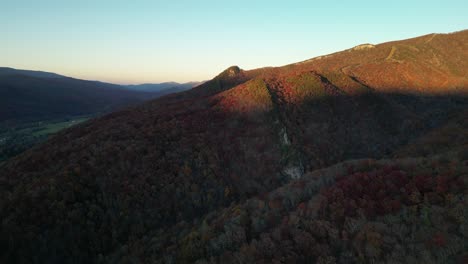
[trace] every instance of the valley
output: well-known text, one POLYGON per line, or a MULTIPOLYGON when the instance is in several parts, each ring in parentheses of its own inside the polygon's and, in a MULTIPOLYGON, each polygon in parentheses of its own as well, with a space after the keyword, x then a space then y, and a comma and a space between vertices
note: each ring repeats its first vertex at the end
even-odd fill
POLYGON ((75 117, 62 120, 49 120, 26 123, 16 124, 14 128, 4 125, 3 128, 0 124, 0 163, 10 158, 15 156, 32 147, 47 140, 48 137, 62 130, 86 121, 92 117, 85 116, 83 117, 75 117))

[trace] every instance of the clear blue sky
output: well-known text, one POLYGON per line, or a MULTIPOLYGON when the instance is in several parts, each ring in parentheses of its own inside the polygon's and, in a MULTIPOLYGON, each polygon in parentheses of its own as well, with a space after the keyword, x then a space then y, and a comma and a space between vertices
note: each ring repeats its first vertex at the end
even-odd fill
POLYGON ((209 79, 230 65, 238 65, 242 68, 249 69, 266 66, 280 66, 348 48, 363 43, 376 43, 413 37, 434 32, 445 33, 468 28, 468 1, 455 0, 421 1, 400 0, 386 1, 341 1, 335 0, 309 1, 201 0, 135 1, 103 0, 56 0, 0 0, 0 66, 50 71, 75 77, 120 83, 133 83, 202 80, 209 79))

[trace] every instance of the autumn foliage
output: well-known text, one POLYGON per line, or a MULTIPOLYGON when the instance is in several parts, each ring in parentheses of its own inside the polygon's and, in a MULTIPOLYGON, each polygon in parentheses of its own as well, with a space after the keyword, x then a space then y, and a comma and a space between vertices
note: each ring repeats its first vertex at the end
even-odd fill
POLYGON ((342 222, 345 216, 352 217, 359 215, 361 213, 370 218, 380 215, 399 212, 403 205, 410 206, 424 203, 439 204, 443 202, 449 190, 455 191, 464 189, 464 182, 461 176, 456 177, 445 175, 418 175, 411 177, 406 173, 397 168, 387 167, 376 171, 360 173, 355 173, 344 177, 338 180, 335 186, 323 192, 323 195, 327 198, 323 202, 323 210, 327 211, 332 216, 334 221, 342 222))
POLYGON ((445 140, 444 147, 427 148, 422 154, 412 145, 435 141, 421 138, 429 135, 451 135, 445 131, 456 119, 458 132, 466 131, 467 86, 465 75, 467 67, 466 47, 468 31, 453 34, 430 36, 378 45, 369 50, 353 49, 287 66, 246 71, 232 66, 213 79, 189 91, 171 95, 89 121, 59 133, 44 144, 28 151, 0 166, 0 262, 9 263, 367 263, 388 262, 394 263, 429 262, 455 263, 466 250, 468 209, 466 196, 467 154, 463 136, 456 141, 445 140), (404 159, 388 160, 400 149, 406 147, 404 159))

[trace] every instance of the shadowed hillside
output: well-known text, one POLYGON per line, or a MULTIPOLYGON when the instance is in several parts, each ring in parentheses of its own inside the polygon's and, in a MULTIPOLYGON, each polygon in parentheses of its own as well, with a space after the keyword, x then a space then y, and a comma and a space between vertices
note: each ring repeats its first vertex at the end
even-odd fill
POLYGON ((21 75, 22 71, 18 71, 18 73, 9 75, 0 75, 0 110, 2 114, 0 116, 0 121, 25 121, 50 119, 62 117, 103 113, 149 99, 155 97, 150 93, 128 91, 117 85, 74 79, 66 77, 40 77, 25 75, 21 75))
POLYGON ((47 127, 53 126, 57 128, 62 126, 56 124, 66 124, 65 127, 75 123, 79 120, 87 119, 148 100, 160 97, 165 95, 190 89, 194 83, 176 85, 175 83, 157 84, 141 87, 129 87, 100 82, 75 79, 49 72, 22 70, 0 67, 0 163, 47 139, 50 134, 55 133, 58 129, 47 130, 47 127), (42 133, 41 130, 45 130, 52 133, 42 133), (153 85, 162 89, 152 89, 153 85))
POLYGON ((29 263, 34 261, 51 263, 104 262, 208 263, 270 263, 274 260, 287 263, 353 263, 364 259, 405 261, 405 253, 424 252, 426 260, 457 262, 467 250, 466 244, 452 241, 466 241, 466 167, 466 142, 461 138, 457 149, 436 147, 421 153, 417 150, 422 142, 431 142, 431 134, 449 135, 450 126, 456 126, 460 133, 466 133, 466 119, 461 115, 468 109, 468 30, 446 35, 439 34, 376 45, 363 45, 352 49, 286 66, 245 71, 234 65, 213 79, 189 91, 172 95, 88 121, 60 133, 45 143, 9 161, 0 167, 1 259, 7 262, 29 263), (429 156, 425 158, 345 163, 324 171, 315 171, 346 160, 367 158, 378 159, 389 158, 395 155, 407 157, 429 156), (355 193, 354 188, 373 190, 364 197, 355 193), (427 229, 418 229, 421 221, 427 225, 427 229), (433 220, 432 213, 445 216, 433 220), (439 230, 438 223, 448 223, 439 230), (400 228, 392 236, 392 228, 400 228))

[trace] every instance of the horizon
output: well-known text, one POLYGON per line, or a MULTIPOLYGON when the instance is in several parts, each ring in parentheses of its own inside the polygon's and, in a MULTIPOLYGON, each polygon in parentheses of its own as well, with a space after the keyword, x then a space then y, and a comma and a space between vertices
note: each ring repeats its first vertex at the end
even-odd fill
POLYGON ((468 19, 465 15, 468 10, 468 5, 461 1, 448 1, 444 2, 428 1, 406 4, 402 1, 392 2, 392 6, 366 1, 347 3, 305 3, 299 0, 289 4, 239 1, 235 3, 220 3, 213 1, 185 2, 139 1, 140 6, 113 1, 66 3, 50 0, 40 2, 20 1, 8 2, 0 13, 0 29, 7 38, 0 46, 0 65, 10 68, 51 72, 75 78, 113 83, 122 85, 170 82, 184 83, 211 79, 229 66, 236 65, 245 70, 266 67, 277 67, 340 51, 365 43, 377 44, 435 33, 450 33, 467 29, 468 19))
MULTIPOLYGON (((326 54, 319 54, 313 57, 300 61, 298 61, 287 64, 275 66, 266 66, 255 68, 245 69, 237 65, 233 65, 229 66, 224 69, 220 69, 218 73, 206 79, 202 80, 196 80, 180 81, 168 80, 157 82, 131 82, 121 83, 108 81, 104 80, 90 79, 85 79, 73 76, 70 76, 60 72, 50 71, 45 71, 41 69, 36 69, 16 68, 9 66, 4 66, 0 65, 0 68, 8 68, 16 70, 36 71, 41 72, 53 73, 65 76, 64 77, 80 79, 87 81, 105 82, 107 83, 125 86, 149 85, 156 84, 173 83, 177 84, 198 83, 202 83, 212 79, 218 74, 232 66, 237 66, 243 70, 252 70, 261 68, 274 67, 281 67, 286 66, 290 64, 301 63, 299 62, 310 60, 318 57, 330 55, 339 52, 346 50, 346 49, 334 51, 326 54)), ((468 29, 463 29, 458 31, 439 33, 441 32, 436 32, 415 36, 407 38, 406 39, 410 39, 428 35, 435 34, 451 34, 463 31, 468 30, 468 29)), ((396 40, 390 40, 385 42, 377 43, 362 43, 352 47, 349 47, 348 49, 364 44, 380 45, 389 42, 404 40, 404 39, 398 39, 396 40)))

